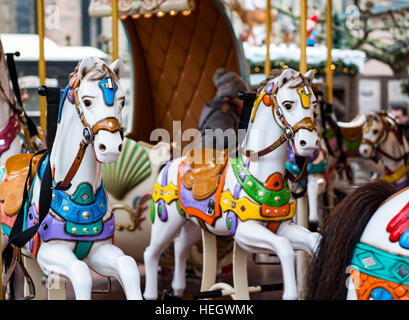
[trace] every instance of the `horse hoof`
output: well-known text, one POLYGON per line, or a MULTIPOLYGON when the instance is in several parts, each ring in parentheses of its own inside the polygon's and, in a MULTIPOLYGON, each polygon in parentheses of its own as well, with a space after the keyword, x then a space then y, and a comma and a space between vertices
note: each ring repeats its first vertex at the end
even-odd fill
POLYGON ((172 290, 164 290, 163 293, 162 298, 163 300, 172 301, 180 301, 183 299, 174 294, 176 293, 172 290))

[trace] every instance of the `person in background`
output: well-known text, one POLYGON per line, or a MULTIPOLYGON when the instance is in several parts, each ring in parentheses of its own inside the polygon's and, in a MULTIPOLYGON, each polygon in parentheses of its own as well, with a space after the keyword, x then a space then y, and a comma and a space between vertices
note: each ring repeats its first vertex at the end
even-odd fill
POLYGON ((228 72, 223 68, 218 68, 214 74, 213 78, 213 82, 217 90, 215 97, 205 105, 201 112, 198 126, 202 134, 202 147, 210 148, 214 148, 218 150, 223 150, 228 148, 228 141, 227 137, 210 135, 205 132, 206 129, 220 129, 225 132, 228 129, 233 129, 236 133, 237 138, 237 130, 243 103, 238 97, 239 92, 248 90, 247 85, 239 75, 234 72, 228 72))
POLYGON ((390 112, 391 116, 395 119, 399 126, 401 126, 405 135, 407 140, 409 141, 409 121, 408 108, 407 103, 397 103, 395 104, 391 104, 390 112))

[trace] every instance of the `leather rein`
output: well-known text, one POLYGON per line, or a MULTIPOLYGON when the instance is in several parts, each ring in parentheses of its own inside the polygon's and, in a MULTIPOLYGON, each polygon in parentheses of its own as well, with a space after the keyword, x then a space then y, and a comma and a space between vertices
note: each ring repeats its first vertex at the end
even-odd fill
MULTIPOLYGON (((267 107, 272 106, 272 111, 274 119, 279 126, 285 131, 280 137, 269 146, 259 151, 246 150, 245 155, 252 161, 257 161, 258 157, 264 156, 270 153, 279 147, 285 142, 293 139, 296 132, 297 132, 301 129, 305 129, 311 131, 315 130, 315 125, 313 120, 309 117, 303 119, 291 127, 285 118, 283 113, 276 99, 276 95, 278 90, 278 80, 273 86, 271 82, 267 84, 265 88, 256 99, 254 105, 254 109, 251 121, 253 121, 259 104, 263 99, 263 102, 267 107)), ((305 158, 300 171, 300 176, 296 177, 286 169, 286 173, 290 180, 297 183, 305 179, 307 172, 307 158, 305 158)), ((308 86, 304 84, 304 90, 308 90, 312 94, 312 89, 308 86)), ((304 76, 301 76, 305 82, 304 76)))
MULTIPOLYGON (((100 130, 106 130, 114 133, 118 131, 123 132, 121 125, 117 119, 113 117, 109 117, 101 120, 92 126, 87 122, 83 113, 79 107, 78 89, 80 85, 80 79, 78 75, 73 75, 70 81, 69 88, 66 88, 71 91, 74 105, 80 119, 84 127, 83 134, 83 138, 80 143, 76 156, 67 174, 64 179, 56 184, 55 189, 65 191, 71 187, 71 182, 78 170, 81 164, 88 146, 92 144, 93 145, 95 137, 100 130)), ((64 98, 60 105, 60 110, 64 102, 64 98)))

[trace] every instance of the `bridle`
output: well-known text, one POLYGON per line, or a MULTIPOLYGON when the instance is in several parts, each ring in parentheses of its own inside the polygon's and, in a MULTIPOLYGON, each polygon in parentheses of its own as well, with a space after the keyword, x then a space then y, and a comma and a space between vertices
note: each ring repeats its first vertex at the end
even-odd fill
MULTIPOLYGON (((253 122, 258 108, 262 100, 267 107, 271 107, 272 113, 275 121, 284 131, 280 137, 269 146, 259 151, 246 150, 245 155, 252 161, 257 161, 258 158, 266 155, 273 151, 287 141, 292 140, 294 137, 295 133, 302 129, 312 131, 316 129, 313 119, 311 117, 307 117, 298 122, 293 126, 289 125, 288 121, 286 120, 281 108, 278 104, 276 97, 279 89, 279 82, 271 80, 266 84, 261 93, 257 97, 253 109, 250 121, 253 122)), ((299 94, 303 108, 308 109, 310 101, 310 96, 313 92, 311 86, 307 84, 307 81, 302 74, 298 75, 303 79, 304 85, 297 89, 297 93, 299 94)), ((305 160, 303 164, 300 177, 296 178, 288 171, 287 174, 292 182, 299 182, 305 178, 307 169, 307 161, 305 160)))
MULTIPOLYGON (((78 115, 84 127, 83 134, 83 138, 80 143, 78 151, 74 160, 67 174, 64 179, 56 184, 55 189, 65 191, 71 187, 71 182, 78 170, 80 166, 88 146, 94 144, 95 137, 100 130, 106 130, 112 133, 119 132, 123 138, 123 129, 117 118, 111 117, 106 118, 99 121, 92 126, 86 121, 83 111, 79 109, 80 101, 78 94, 78 90, 81 82, 80 77, 76 74, 74 74, 71 79, 69 84, 66 88, 62 99, 60 105, 58 120, 59 122, 62 112, 62 107, 67 96, 68 100, 74 105, 78 115)), ((100 81, 99 86, 103 92, 105 102, 109 108, 113 103, 113 97, 118 85, 110 78, 106 78, 100 81), (106 98, 106 91, 110 93, 111 99, 106 98)))

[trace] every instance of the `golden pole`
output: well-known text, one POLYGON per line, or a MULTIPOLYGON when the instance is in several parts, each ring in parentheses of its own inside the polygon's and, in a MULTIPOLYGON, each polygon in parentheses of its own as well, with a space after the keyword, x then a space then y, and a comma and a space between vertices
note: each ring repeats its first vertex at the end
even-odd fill
POLYGON ((306 52, 307 44, 307 29, 306 31, 307 25, 307 0, 300 0, 300 53, 299 68, 299 72, 303 73, 303 74, 307 72, 306 52))
POLYGON ((266 38, 265 42, 266 46, 266 56, 264 69, 265 71, 265 77, 267 78, 269 74, 271 69, 270 52, 270 43, 271 23, 271 17, 270 13, 271 11, 271 7, 270 0, 266 0, 266 13, 265 11, 266 17, 266 38))
MULTIPOLYGON (((38 69, 40 82, 40 86, 45 85, 46 73, 46 68, 44 54, 44 4, 43 0, 37 0, 37 21, 38 25, 39 45, 39 56, 38 69)), ((40 113, 41 111, 40 120, 40 124, 44 132, 46 132, 46 96, 40 96, 40 113)))
POLYGON ((118 59, 118 0, 112 0, 112 61, 114 61, 118 59))
POLYGON ((326 25, 327 35, 326 39, 327 45, 327 51, 326 74, 326 90, 327 100, 328 105, 333 103, 333 80, 332 73, 333 75, 332 64, 332 53, 331 55, 332 47, 332 40, 333 42, 332 33, 332 0, 327 0, 326 17, 326 25))

